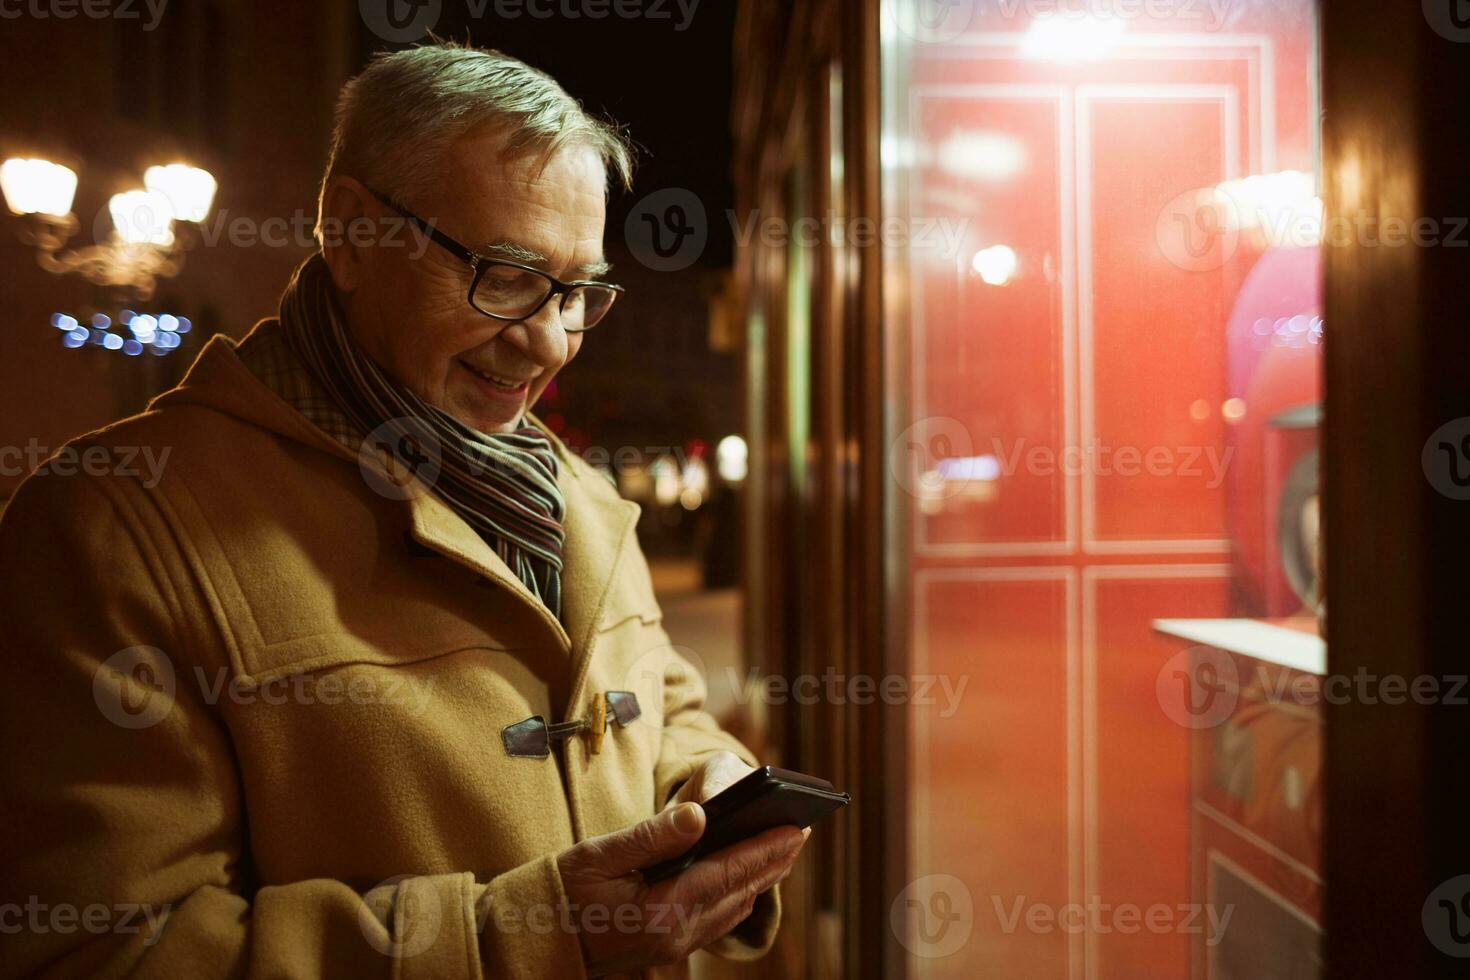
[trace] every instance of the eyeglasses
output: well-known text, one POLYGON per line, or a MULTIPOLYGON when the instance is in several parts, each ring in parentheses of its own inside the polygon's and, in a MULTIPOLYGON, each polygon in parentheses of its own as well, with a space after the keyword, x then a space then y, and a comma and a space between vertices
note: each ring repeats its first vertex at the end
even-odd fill
POLYGON ((438 245, 470 266, 472 273, 467 302, 480 314, 502 321, 523 321, 535 315, 553 298, 559 297, 560 320, 565 330, 574 333, 589 330, 602 320, 624 289, 614 284, 589 280, 565 282, 531 266, 481 255, 471 250, 379 192, 372 190, 373 195, 383 204, 401 215, 438 245))

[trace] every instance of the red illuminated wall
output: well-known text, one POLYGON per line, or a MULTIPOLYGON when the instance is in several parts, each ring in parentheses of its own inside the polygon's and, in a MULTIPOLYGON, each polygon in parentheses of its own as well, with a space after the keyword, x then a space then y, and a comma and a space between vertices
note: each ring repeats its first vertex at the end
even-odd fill
MULTIPOLYGON (((904 271, 912 363, 912 416, 932 455, 987 459, 982 479, 951 481, 914 499, 913 669, 970 678, 961 709, 946 719, 938 706, 915 706, 913 852, 916 874, 955 874, 972 893, 976 936, 961 952, 917 964, 924 976, 1156 978, 1188 976, 1189 936, 1004 929, 997 911, 1021 898, 1056 908, 1094 896, 1110 905, 1189 902, 1188 733, 1161 712, 1154 684, 1163 663, 1185 645, 1153 631, 1153 619, 1262 614, 1260 583, 1267 512, 1260 411, 1316 401, 1317 346, 1237 364, 1250 339, 1230 336, 1233 309, 1262 250, 1247 239, 1195 237, 1184 252, 1170 236, 1173 203, 1183 193, 1253 174, 1315 169, 1311 23, 1306 3, 1248 12, 1215 31, 1137 21, 1101 58, 1063 63, 1024 56, 1025 20, 944 43, 908 45, 907 80, 888 116, 907 123, 887 134, 886 153, 909 162, 895 194, 911 217, 965 222, 958 255, 911 247, 904 271), (1010 283, 991 286, 969 268, 972 254, 997 243, 1014 248, 1020 264, 1010 283), (1286 356, 1300 365, 1257 406, 1247 377, 1256 364, 1286 356), (1098 448, 1078 465, 1047 464, 1069 448, 1098 448)), ((1317 286, 1298 270, 1273 298, 1290 313, 1317 314, 1317 286)))

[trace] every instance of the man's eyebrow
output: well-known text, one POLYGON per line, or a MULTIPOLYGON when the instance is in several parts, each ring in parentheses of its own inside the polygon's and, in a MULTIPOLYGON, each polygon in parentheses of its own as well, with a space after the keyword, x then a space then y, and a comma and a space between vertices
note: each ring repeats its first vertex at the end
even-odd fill
MULTIPOLYGON (((508 240, 500 240, 482 245, 479 253, 487 258, 507 260, 544 269, 549 265, 549 258, 516 242, 508 240)), ((578 266, 576 271, 582 276, 593 278, 604 276, 613 268, 604 258, 578 266)))
POLYGON ((487 258, 507 260, 535 266, 545 266, 550 262, 547 257, 512 241, 506 240, 500 240, 485 244, 479 248, 479 253, 487 258))

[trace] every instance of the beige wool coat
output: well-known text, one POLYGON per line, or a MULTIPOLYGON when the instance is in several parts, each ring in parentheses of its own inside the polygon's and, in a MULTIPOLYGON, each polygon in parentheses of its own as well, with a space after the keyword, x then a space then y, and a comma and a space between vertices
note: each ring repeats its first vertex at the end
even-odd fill
MULTIPOLYGON (((613 922, 569 917, 554 855, 578 841, 652 817, 700 761, 723 749, 756 761, 703 710, 704 684, 671 647, 634 532, 638 508, 557 442, 566 508, 563 619, 554 618, 475 532, 432 493, 385 493, 383 481, 252 375, 226 337, 210 340, 183 382, 136 416, 80 438, 72 448, 95 464, 31 476, 0 520, 0 629, 7 667, 0 693, 0 975, 212 977, 583 977, 577 924, 613 922), (627 725, 609 724, 595 754, 589 736, 574 736, 546 759, 508 756, 501 729, 538 714, 553 722, 585 717, 608 691, 634 691, 643 714, 627 725), (168 454, 155 484, 137 461, 142 448, 168 454)), ((753 959, 771 946, 780 916, 775 888, 741 927, 712 948, 722 956, 753 959)))

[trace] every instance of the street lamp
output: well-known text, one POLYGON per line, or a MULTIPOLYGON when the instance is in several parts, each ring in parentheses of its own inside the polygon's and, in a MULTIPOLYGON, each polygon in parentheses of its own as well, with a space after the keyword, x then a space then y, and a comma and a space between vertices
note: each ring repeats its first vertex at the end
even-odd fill
POLYGON ((207 218, 218 186, 215 178, 205 170, 181 163, 153 166, 144 171, 144 186, 114 195, 107 205, 113 230, 106 240, 92 245, 63 251, 67 241, 77 232, 80 223, 71 211, 78 180, 71 168, 40 158, 11 158, 0 165, 0 188, 10 211, 22 219, 21 239, 36 248, 40 267, 56 274, 78 273, 96 285, 125 288, 141 301, 151 297, 157 278, 176 276, 183 266, 183 253, 194 240, 195 226, 207 218))

